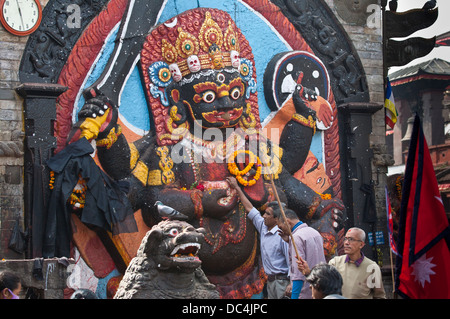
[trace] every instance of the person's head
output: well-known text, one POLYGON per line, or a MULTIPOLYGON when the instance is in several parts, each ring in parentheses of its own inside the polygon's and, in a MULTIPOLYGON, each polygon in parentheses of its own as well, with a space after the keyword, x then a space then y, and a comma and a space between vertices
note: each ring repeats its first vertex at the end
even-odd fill
MULTIPOLYGON (((281 211, 279 205, 277 201, 273 201, 268 204, 267 207, 264 212, 263 216, 265 225, 270 229, 277 225, 278 224, 278 220, 281 214, 281 211)), ((283 209, 285 209, 286 205, 282 202, 283 209)))
POLYGON ((0 271, 0 299, 16 299, 20 298, 18 296, 21 290, 22 286, 20 278, 15 274, 13 272, 4 270, 6 271, 0 271))
POLYGON ((278 227, 285 233, 289 233, 289 229, 290 231, 299 221, 299 219, 297 215, 293 210, 289 209, 284 209, 284 213, 286 217, 286 222, 284 219, 283 215, 281 214, 278 219, 278 227))
POLYGON ((361 229, 356 227, 353 227, 348 230, 344 238, 344 250, 345 254, 350 255, 359 254, 362 248, 364 247, 365 243, 365 238, 366 236, 364 230, 361 229))
POLYGON ((324 263, 321 263, 312 268, 310 274, 306 278, 307 282, 309 282, 312 290, 312 295, 313 299, 321 299, 327 296, 332 294, 336 294, 341 295, 342 291, 343 280, 341 275, 335 267, 324 263))

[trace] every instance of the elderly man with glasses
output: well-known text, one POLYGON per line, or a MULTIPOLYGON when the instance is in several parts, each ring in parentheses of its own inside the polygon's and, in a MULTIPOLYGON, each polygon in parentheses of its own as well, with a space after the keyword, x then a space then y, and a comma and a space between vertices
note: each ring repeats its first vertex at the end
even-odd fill
MULTIPOLYGON (((381 270, 377 263, 364 256, 362 249, 365 244, 365 233, 361 228, 353 227, 348 230, 344 238, 344 249, 345 255, 335 257, 329 261, 329 264, 337 268, 343 279, 342 295, 346 298, 353 299, 385 299, 386 296, 382 280, 381 270)), ((306 275, 310 273, 309 265, 304 261, 297 261, 299 269, 306 275)))

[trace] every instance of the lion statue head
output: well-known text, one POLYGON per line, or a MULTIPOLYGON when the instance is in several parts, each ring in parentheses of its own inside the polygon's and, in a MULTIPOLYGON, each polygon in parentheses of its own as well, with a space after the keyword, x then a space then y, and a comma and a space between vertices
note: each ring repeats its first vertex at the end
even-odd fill
POLYGON ((214 285, 210 283, 201 268, 201 261, 197 256, 204 241, 203 228, 196 229, 191 225, 185 222, 176 220, 165 220, 154 226, 144 237, 138 250, 136 257, 132 259, 119 286, 115 299, 212 299, 219 298, 219 294, 216 290, 214 285))

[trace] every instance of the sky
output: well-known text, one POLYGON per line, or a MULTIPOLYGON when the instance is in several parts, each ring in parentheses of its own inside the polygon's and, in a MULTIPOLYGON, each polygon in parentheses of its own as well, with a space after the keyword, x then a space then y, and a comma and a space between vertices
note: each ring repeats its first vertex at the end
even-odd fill
MULTIPOLYGON (((439 10, 439 14, 435 23, 426 29, 419 30, 408 37, 417 37, 430 38, 444 33, 450 30, 450 22, 449 18, 450 8, 450 0, 437 0, 437 6, 439 10)), ((395 72, 396 70, 430 60, 434 58, 439 58, 450 62, 450 47, 436 47, 428 55, 414 60, 402 67, 392 67, 389 69, 389 73, 395 72)), ((398 7, 397 12, 403 12, 412 9, 421 8, 427 0, 398 0, 398 7)))

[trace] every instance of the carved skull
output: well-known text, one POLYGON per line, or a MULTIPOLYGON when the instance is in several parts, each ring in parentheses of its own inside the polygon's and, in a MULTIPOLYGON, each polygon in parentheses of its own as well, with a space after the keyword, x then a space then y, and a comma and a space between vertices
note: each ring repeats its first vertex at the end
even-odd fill
POLYGON ((187 58, 187 60, 188 66, 190 71, 193 73, 197 72, 201 70, 201 67, 200 62, 198 56, 194 55, 192 55, 187 58))
POLYGON ((169 65, 169 69, 172 75, 172 78, 177 82, 178 82, 182 79, 182 75, 180 70, 177 64, 175 63, 169 65))
POLYGON ((240 62, 239 52, 235 51, 236 50, 231 50, 230 52, 231 62, 233 67, 239 70, 240 62))

